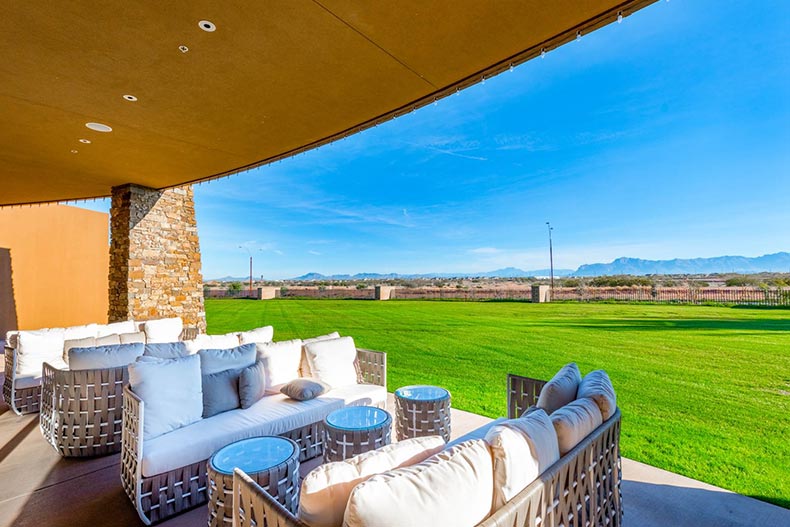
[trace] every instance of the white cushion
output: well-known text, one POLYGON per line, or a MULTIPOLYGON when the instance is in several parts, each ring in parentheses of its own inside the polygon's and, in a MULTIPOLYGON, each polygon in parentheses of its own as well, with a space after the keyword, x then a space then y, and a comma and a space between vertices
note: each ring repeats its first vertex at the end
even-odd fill
POLYGON ((238 333, 239 344, 256 343, 261 343, 272 342, 273 338, 274 330, 273 326, 266 326, 247 331, 238 333))
POLYGON ((64 340, 71 340, 89 337, 98 337, 98 324, 93 323, 91 324, 64 328, 64 340))
POLYGON ((280 388, 289 382, 300 377, 299 368, 301 357, 302 341, 298 339, 268 343, 256 343, 257 353, 257 359, 263 361, 266 380, 266 389, 267 393, 275 394, 279 393, 280 388))
POLYGON ((357 375, 355 366, 356 354, 356 348, 352 337, 342 337, 335 339, 313 342, 305 346, 305 352, 312 376, 333 387, 337 387, 355 384, 357 383, 357 375))
POLYGON ((113 334, 119 334, 135 333, 138 331, 136 323, 132 320, 128 320, 126 321, 116 322, 97 326, 97 337, 100 337, 113 334))
POLYGON ((339 333, 336 331, 331 333, 302 340, 302 357, 300 366, 301 376, 305 378, 310 378, 312 375, 304 347, 308 344, 319 341, 335 339, 340 337, 339 333))
POLYGON ((183 323, 180 317, 174 317, 155 320, 150 320, 142 322, 142 328, 145 333, 147 343, 165 343, 178 341, 183 330, 183 323))
POLYGON ((519 418, 506 421, 490 429, 485 438, 491 449, 494 461, 494 509, 499 509, 525 488, 542 473, 560 458, 557 437, 551 420, 544 410, 539 409, 519 418))
POLYGON ((595 401, 601 412, 604 421, 609 419, 615 412, 617 407, 616 400, 616 395, 611 381, 607 373, 603 370, 596 370, 589 373, 583 378, 578 390, 577 398, 589 398, 595 401))
POLYGON ((120 342, 123 344, 135 343, 139 343, 146 344, 146 340, 145 333, 142 331, 138 332, 124 333, 119 334, 120 342))
POLYGON ((227 333, 229 334, 217 335, 200 334, 193 340, 184 341, 190 354, 196 354, 199 350, 206 349, 230 349, 239 346, 239 338, 237 333, 227 333))
POLYGON ((68 361, 69 369, 74 370, 88 370, 114 368, 127 365, 135 361, 135 359, 143 354, 144 345, 141 343, 133 344, 98 345, 94 347, 72 347, 68 353, 68 361))
POLYGON ((461 443, 474 439, 478 439, 483 440, 491 429, 500 424, 507 421, 507 418, 501 417, 487 423, 449 442, 445 445, 445 449, 448 449, 461 443))
MULTIPOLYGON (((278 435, 323 420, 330 412, 348 405, 384 405, 387 396, 386 389, 380 386, 364 384, 339 389, 307 401, 294 401, 282 394, 278 394, 264 397, 247 409, 238 409, 224 412, 144 442, 142 472, 147 477, 166 472, 208 459, 217 450, 235 441, 263 435, 278 435)), ((145 411, 148 420, 148 407, 145 411)))
POLYGON ((68 356, 69 352, 72 348, 76 348, 91 347, 96 346, 96 338, 94 337, 79 338, 81 339, 65 340, 64 342, 63 353, 62 357, 65 363, 68 364, 68 356))
POLYGON ((563 456, 572 449, 603 422, 602 415, 596 403, 592 399, 584 398, 569 403, 553 413, 550 417, 556 432, 560 452, 563 456))
POLYGON ((16 374, 21 377, 40 377, 42 373, 42 367, 43 363, 63 362, 62 356, 65 340, 65 333, 63 328, 54 328, 31 331, 20 331, 17 336, 17 359, 16 374))
POLYGON ((143 437, 148 440, 202 419, 202 381, 199 356, 192 355, 176 359, 150 359, 143 362, 136 362, 129 365, 129 381, 132 391, 145 403, 144 410, 143 437))
POLYGON ((355 487, 348 502, 344 517, 344 527, 367 527, 440 526, 471 527, 478 524, 491 513, 493 492, 493 465, 490 450, 483 440, 471 440, 435 455, 422 463, 376 475, 355 487))
POLYGON ((577 390, 581 380, 581 375, 577 365, 574 363, 569 363, 561 368, 541 390, 536 406, 544 409, 549 415, 561 407, 576 399, 577 390))
POLYGON ((311 471, 302 482, 299 497, 299 518, 311 527, 341 527, 347 502, 354 487, 372 476, 386 471, 419 463, 442 450, 446 444, 440 436, 428 436, 408 439, 356 456, 344 461, 324 464, 311 471))

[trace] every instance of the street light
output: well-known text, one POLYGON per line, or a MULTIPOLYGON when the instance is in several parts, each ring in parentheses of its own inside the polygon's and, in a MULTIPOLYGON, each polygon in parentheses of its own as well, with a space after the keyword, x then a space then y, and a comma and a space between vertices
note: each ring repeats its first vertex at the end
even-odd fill
POLYGON ((248 298, 252 298, 253 280, 253 257, 251 252, 248 247, 240 245, 239 248, 244 249, 248 252, 249 256, 250 271, 249 278, 249 289, 248 298))
POLYGON ((546 223, 548 230, 549 239, 550 257, 550 287, 553 295, 554 283, 553 255, 552 232, 553 228, 551 227, 550 222, 547 221, 546 223))

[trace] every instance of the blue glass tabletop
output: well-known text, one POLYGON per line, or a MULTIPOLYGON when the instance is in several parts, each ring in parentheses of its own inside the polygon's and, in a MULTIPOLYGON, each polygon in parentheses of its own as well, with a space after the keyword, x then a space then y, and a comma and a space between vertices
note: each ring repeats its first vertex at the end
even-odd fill
POLYGON ((450 397, 449 391, 441 387, 425 385, 415 385, 400 388, 395 391, 396 396, 404 399, 416 401, 431 401, 442 400, 450 397))
POLYGON ((367 406, 350 406, 332 412, 327 417, 325 422, 334 428, 345 430, 366 430, 375 428, 384 424, 391 419, 387 412, 379 408, 367 406))
POLYGON ((214 469, 221 473, 229 475, 233 473, 234 468, 239 468, 249 474, 257 473, 275 466, 289 459, 295 452, 294 443, 286 438, 271 436, 265 436, 247 439, 235 442, 224 447, 214 454, 211 461, 214 469))

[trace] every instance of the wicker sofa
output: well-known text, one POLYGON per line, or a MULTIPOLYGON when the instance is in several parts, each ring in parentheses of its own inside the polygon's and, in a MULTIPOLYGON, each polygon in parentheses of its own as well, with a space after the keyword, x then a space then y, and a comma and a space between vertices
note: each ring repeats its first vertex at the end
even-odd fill
MULTIPOLYGON (((479 527, 563 526, 574 527, 607 525, 616 527, 622 524, 621 475, 621 463, 619 447, 621 414, 617 408, 612 416, 588 435, 530 484, 480 523, 479 527)), ((238 468, 234 476, 234 509, 238 512, 233 524, 239 527, 249 527, 264 525, 283 527, 309 527, 288 511, 238 468)), ((516 418, 537 403, 540 392, 546 382, 514 375, 508 375, 508 418, 516 418)), ((481 437, 491 424, 472 433, 468 437, 481 437)))
MULTIPOLYGON (((32 331, 11 331, 7 333, 4 347, 5 373, 3 388, 3 399, 17 415, 39 412, 41 407, 41 387, 43 375, 43 365, 46 361, 55 368, 63 370, 69 368, 63 360, 60 352, 43 357, 37 357, 32 364, 28 364, 24 371, 20 371, 20 363, 24 358, 20 343, 20 334, 24 333, 33 334, 39 334, 49 332, 60 332, 64 341, 70 338, 79 338, 104 334, 108 335, 118 331, 119 324, 132 324, 135 331, 141 331, 145 323, 141 321, 129 321, 125 322, 105 325, 91 324, 85 326, 62 328, 49 328, 32 331)), ((198 333, 197 328, 183 328, 180 338, 184 340, 194 339, 198 333)), ((64 381, 70 385, 82 380, 81 378, 64 381)))
POLYGON ((304 401, 293 401, 281 394, 266 396, 248 409, 237 409, 207 418, 147 441, 143 439, 145 405, 129 386, 124 387, 122 429, 121 477, 123 487, 146 526, 207 502, 207 461, 211 454, 220 447, 243 438, 261 435, 280 435, 293 439, 300 447, 300 462, 323 454, 323 419, 332 411, 347 405, 375 405, 383 408, 386 403, 386 353, 357 348, 356 354, 357 385, 334 389, 315 399, 304 401))

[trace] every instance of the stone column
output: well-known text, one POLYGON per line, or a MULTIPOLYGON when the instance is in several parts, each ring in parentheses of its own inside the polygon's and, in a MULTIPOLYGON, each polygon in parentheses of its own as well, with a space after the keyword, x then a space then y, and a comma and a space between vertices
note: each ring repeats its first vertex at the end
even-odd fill
POLYGON ((199 242, 194 207, 193 189, 189 186, 161 191, 131 184, 113 188, 111 206, 111 236, 109 282, 109 321, 140 320, 178 316, 183 319, 185 327, 195 327, 202 333, 206 328, 199 242))

